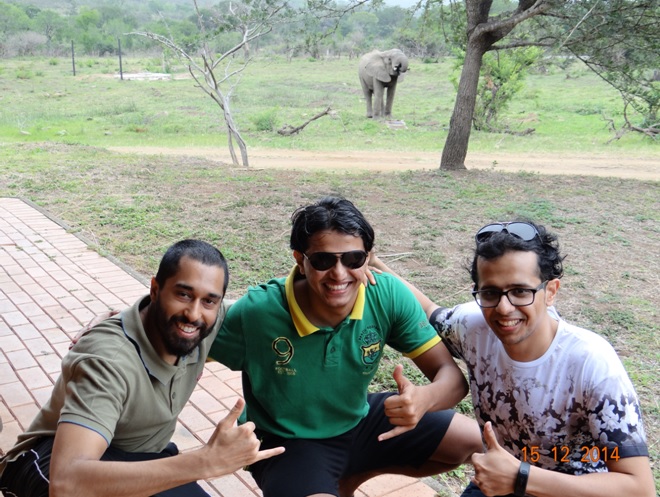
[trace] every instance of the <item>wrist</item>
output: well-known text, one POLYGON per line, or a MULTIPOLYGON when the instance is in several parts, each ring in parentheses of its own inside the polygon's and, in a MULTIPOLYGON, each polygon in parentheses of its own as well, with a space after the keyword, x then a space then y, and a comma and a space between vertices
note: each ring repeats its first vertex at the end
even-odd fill
POLYGON ((515 481, 514 488, 514 497, 524 497, 525 495, 531 467, 529 463, 524 461, 520 463, 520 464, 517 476, 515 481))

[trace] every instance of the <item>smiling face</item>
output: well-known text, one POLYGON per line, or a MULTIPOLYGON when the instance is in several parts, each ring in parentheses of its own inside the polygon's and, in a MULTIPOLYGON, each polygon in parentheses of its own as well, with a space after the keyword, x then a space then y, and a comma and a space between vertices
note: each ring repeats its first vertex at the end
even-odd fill
POLYGON ((221 267, 208 265, 184 256, 180 261, 178 271, 166 280, 162 287, 152 278, 150 295, 151 303, 146 309, 143 319, 146 333, 157 352, 165 361, 174 364, 179 357, 187 355, 210 333, 211 328, 217 317, 222 299, 225 274, 221 267))
MULTIPOLYGON (((481 308, 486 322, 503 344, 508 355, 513 359, 519 361, 531 361, 541 356, 552 343, 558 324, 547 314, 547 307, 553 303, 559 286, 559 279, 553 279, 537 292, 533 303, 528 306, 513 306, 504 295, 495 308, 481 308)), ((542 283, 539 273, 538 261, 536 253, 523 251, 509 251, 500 257, 490 260, 479 257, 477 261, 479 287, 474 290, 490 289, 504 291, 516 288, 535 289, 542 283)))
MULTIPOLYGON (((337 324, 350 314, 357 297, 359 287, 364 279, 366 262, 360 268, 352 269, 344 267, 338 258, 336 264, 328 270, 322 271, 314 269, 308 259, 300 251, 293 251, 300 273, 305 276, 305 280, 301 280, 296 287, 296 297, 303 310, 312 323, 318 326, 333 326, 337 324)), ((310 237, 308 248, 305 253, 307 256, 319 252, 341 253, 358 250, 365 250, 364 242, 360 237, 346 234, 331 230, 319 231, 310 237)))

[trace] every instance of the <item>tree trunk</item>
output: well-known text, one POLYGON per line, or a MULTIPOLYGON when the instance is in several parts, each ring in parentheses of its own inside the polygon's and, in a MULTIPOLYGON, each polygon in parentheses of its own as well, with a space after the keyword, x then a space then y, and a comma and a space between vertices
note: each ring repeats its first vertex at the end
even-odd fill
POLYGON ((465 4, 467 19, 467 42, 465 58, 460 80, 454 109, 450 122, 450 129, 443 150, 440 166, 441 170, 457 170, 466 169, 464 162, 467 152, 476 100, 480 70, 485 52, 500 40, 507 36, 516 25, 536 15, 542 14, 554 3, 559 0, 519 0, 517 9, 505 15, 497 16, 489 20, 489 15, 493 0, 465 0, 465 4))
POLYGON ((450 122, 450 127, 442 154, 440 166, 440 170, 461 170, 466 168, 464 163, 467 153, 476 99, 480 70, 486 45, 483 40, 469 40, 460 79, 454 108, 450 122))

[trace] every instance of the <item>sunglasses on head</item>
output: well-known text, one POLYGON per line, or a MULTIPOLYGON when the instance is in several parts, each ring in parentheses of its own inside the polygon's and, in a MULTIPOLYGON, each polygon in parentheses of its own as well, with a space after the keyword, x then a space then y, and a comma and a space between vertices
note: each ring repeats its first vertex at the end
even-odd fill
POLYGON ((319 271, 325 271, 334 267, 339 259, 342 265, 350 269, 357 269, 363 266, 368 258, 368 253, 359 249, 354 251, 331 253, 333 252, 318 252, 307 255, 303 253, 304 257, 307 258, 313 268, 319 271))
POLYGON ((479 229, 475 236, 476 242, 478 243, 482 243, 486 241, 493 235, 497 233, 504 232, 517 237, 525 241, 531 241, 537 236, 539 236, 538 230, 532 224, 524 222, 499 222, 486 225, 479 229))

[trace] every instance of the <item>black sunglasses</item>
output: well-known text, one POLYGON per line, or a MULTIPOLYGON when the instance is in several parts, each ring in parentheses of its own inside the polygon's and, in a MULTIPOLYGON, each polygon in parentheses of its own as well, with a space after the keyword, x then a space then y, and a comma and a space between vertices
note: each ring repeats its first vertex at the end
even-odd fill
POLYGON ((342 265, 350 269, 357 269, 363 266, 367 259, 369 253, 359 250, 343 252, 332 253, 330 252, 318 252, 307 255, 303 253, 304 257, 308 259, 313 268, 319 271, 325 271, 334 267, 339 259, 342 265))
POLYGON ((499 222, 486 225, 479 229, 475 236, 476 242, 478 243, 482 243, 486 241, 493 235, 497 233, 504 232, 520 238, 525 241, 531 241, 537 236, 539 236, 538 230, 532 224, 524 222, 499 222))

